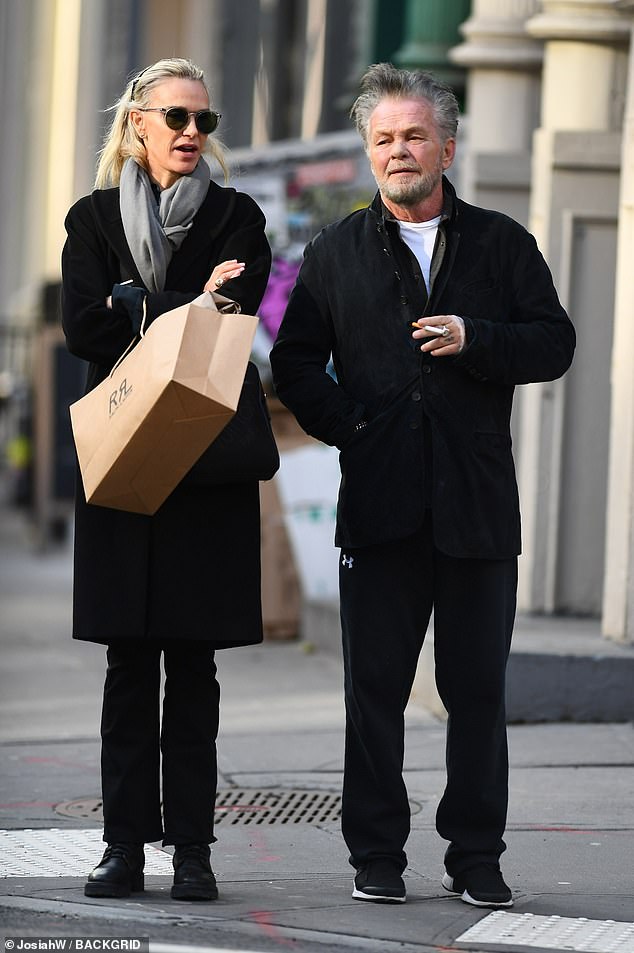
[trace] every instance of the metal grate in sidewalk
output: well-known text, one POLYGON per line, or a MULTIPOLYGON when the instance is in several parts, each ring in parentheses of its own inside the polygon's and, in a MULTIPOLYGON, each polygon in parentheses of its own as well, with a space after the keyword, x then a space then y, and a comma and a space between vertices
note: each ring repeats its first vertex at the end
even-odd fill
MULTIPOLYGON (((216 801, 215 824, 229 825, 314 824, 339 823, 341 811, 341 796, 331 792, 316 790, 299 790, 256 788, 237 788, 219 790, 216 801)), ((102 800, 94 798, 83 798, 66 802, 56 805, 56 813, 66 817, 90 819, 100 823, 103 819, 102 800)))
POLYGON ((240 789, 222 791, 218 793, 216 804, 215 823, 268 825, 273 824, 319 824, 339 822, 341 813, 341 797, 330 792, 318 791, 304 791, 273 789, 240 789))

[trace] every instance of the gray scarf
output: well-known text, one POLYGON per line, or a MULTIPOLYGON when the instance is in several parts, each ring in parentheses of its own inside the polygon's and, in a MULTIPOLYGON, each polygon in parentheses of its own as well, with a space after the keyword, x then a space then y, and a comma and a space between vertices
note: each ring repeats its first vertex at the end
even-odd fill
POLYGON ((166 272, 174 252, 179 249, 209 189, 210 171, 206 162, 201 158, 191 174, 182 176, 171 186, 161 192, 158 207, 155 199, 149 177, 133 158, 128 158, 124 164, 120 180, 120 208, 125 235, 133 258, 144 284, 151 293, 164 290, 166 272))

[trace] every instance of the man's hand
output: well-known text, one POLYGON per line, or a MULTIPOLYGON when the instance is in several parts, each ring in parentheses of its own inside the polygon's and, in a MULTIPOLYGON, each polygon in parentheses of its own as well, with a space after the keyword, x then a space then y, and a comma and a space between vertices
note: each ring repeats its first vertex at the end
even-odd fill
POLYGON ((425 352, 430 352, 434 357, 453 356, 460 354, 464 347, 466 338, 463 319, 456 315, 436 315, 420 319, 412 325, 414 329, 412 336, 415 340, 422 339, 421 350, 425 352))

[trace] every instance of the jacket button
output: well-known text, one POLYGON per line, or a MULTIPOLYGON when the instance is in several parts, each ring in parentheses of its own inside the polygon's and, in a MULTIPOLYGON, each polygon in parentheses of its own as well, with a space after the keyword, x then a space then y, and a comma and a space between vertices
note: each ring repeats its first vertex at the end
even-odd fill
POLYGON ((416 430, 420 428, 420 423, 417 421, 414 421, 414 420, 410 422, 409 427, 412 430, 416 430))
POLYGON ((406 305, 410 302, 409 301, 408 297, 404 296, 403 295, 400 299, 401 304, 406 305))
POLYGON ((421 395, 419 391, 414 391, 411 395, 412 400, 417 402, 421 400, 421 395))
POLYGON ((431 366, 428 364, 424 364, 422 368, 422 372, 425 374, 430 374, 432 370, 431 366))

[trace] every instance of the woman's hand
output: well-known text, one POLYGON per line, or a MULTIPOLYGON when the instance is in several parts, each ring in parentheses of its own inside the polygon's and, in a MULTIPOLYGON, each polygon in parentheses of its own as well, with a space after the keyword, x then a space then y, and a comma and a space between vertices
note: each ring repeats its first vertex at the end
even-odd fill
POLYGON ((243 271, 245 267, 245 263, 233 259, 218 264, 213 270, 209 278, 205 284, 203 290, 212 292, 217 291, 230 279, 238 277, 243 271))

